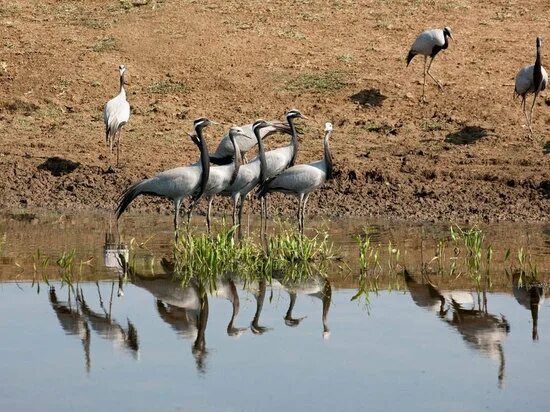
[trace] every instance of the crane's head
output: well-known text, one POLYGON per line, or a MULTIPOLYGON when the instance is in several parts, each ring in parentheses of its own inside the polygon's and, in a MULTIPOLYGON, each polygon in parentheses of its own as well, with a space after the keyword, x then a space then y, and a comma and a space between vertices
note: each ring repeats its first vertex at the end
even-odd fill
POLYGON ((119 67, 119 72, 121 76, 125 73, 126 69, 125 65, 121 64, 119 67))
POLYGON ((332 123, 328 122, 326 122, 325 125, 325 127, 324 131, 327 132, 332 132, 333 130, 333 128, 332 123))
POLYGON ((252 129, 255 135, 259 136, 259 130, 265 127, 267 127, 271 125, 272 124, 268 122, 263 119, 259 119, 255 121, 252 126, 252 129))
POLYGON ((543 38, 540 36, 539 35, 536 39, 536 46, 537 48, 541 47, 543 42, 543 38))
POLYGON ((451 29, 450 27, 446 27, 443 29, 443 33, 445 37, 449 37, 454 40, 451 29))
POLYGON ((212 121, 205 117, 201 117, 194 120, 193 125, 194 129, 197 130, 201 129, 207 126, 214 124, 219 124, 213 121, 212 121))
POLYGON ((251 138, 245 134, 244 135, 244 130, 240 127, 231 127, 229 130, 229 137, 233 142, 239 135, 247 138, 251 138))
POLYGON ((302 114, 298 109, 290 109, 286 114, 287 121, 288 120, 294 119, 296 118, 300 118, 307 119, 307 117, 302 114))

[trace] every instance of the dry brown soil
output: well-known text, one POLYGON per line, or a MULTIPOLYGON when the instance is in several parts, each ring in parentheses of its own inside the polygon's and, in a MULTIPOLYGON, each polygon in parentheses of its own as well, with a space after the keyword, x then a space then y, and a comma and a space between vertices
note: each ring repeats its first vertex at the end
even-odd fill
MULTIPOLYGON (((296 107, 312 119, 304 124, 298 163, 322 157, 322 125, 329 120, 335 124, 332 145, 338 177, 310 198, 310 214, 373 216, 412 220, 487 220, 550 221, 549 111, 543 95, 535 107, 535 139, 528 139, 518 102, 512 99, 513 79, 519 67, 534 61, 536 34, 549 38, 550 4, 546 1, 417 1, 383 0, 359 1, 338 0, 264 1, 161 0, 57 1, 5 0, 0 3, 0 206, 5 208, 34 207, 68 210, 114 208, 117 196, 130 183, 163 170, 195 161, 199 155, 186 136, 195 117, 206 115, 227 125, 248 123, 257 118, 280 119, 287 108, 296 107), (123 166, 115 173, 105 173, 109 161, 104 143, 102 107, 117 91, 117 66, 123 62, 127 66, 128 96, 133 111, 123 141, 123 166), (432 71, 445 85, 442 93, 431 82, 427 88, 428 104, 420 104, 422 61, 419 57, 406 69, 404 59, 416 34, 426 28, 452 26, 456 41, 436 58, 432 71)), ((133 209, 167 211, 170 204, 154 198, 136 201, 133 209)), ((272 202, 273 213, 294 213, 294 200, 281 197, 272 202)), ((209 147, 213 150, 224 129, 220 126, 208 129, 209 147)), ((270 139, 270 147, 285 143, 287 138, 270 139)), ((219 214, 225 205, 218 200, 216 208, 219 214)))

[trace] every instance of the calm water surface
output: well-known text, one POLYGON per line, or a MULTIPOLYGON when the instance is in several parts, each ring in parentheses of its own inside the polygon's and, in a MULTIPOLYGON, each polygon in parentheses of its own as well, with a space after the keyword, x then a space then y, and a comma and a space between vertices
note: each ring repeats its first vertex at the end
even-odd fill
MULTIPOLYGON (((398 225, 370 222, 378 242, 397 244, 413 277, 402 278, 400 290, 371 292, 368 305, 364 299, 350 301, 357 291, 355 272, 357 251, 350 237, 368 222, 342 221, 332 223, 335 242, 351 270, 347 273, 329 273, 328 279, 316 276, 300 284, 286 285, 282 282, 244 284, 237 279, 220 279, 216 292, 200 294, 201 285, 193 283, 184 288, 163 273, 160 258, 170 254, 170 217, 134 217, 116 234, 105 216, 28 216, 23 218, 6 215, 0 222, 0 297, 0 410, 90 410, 118 408, 124 410, 344 410, 367 409, 376 410, 515 410, 526 408, 545 411, 550 353, 550 320, 548 304, 545 299, 549 237, 547 226, 498 226, 485 228, 496 254, 513 247, 527 247, 538 265, 540 283, 531 288, 521 287, 511 272, 507 275, 497 267, 491 286, 480 292, 464 278, 432 277, 430 282, 418 272, 421 262, 430 260, 438 237, 447 228, 398 225), (54 262, 61 252, 74 248, 78 257, 82 281, 71 286, 58 280, 36 283, 40 267, 34 270, 38 248, 54 262), (121 285, 109 251, 132 241, 147 244, 137 250, 141 263, 139 272, 121 285)), ((54 263, 45 269, 50 279, 57 277, 54 263)))

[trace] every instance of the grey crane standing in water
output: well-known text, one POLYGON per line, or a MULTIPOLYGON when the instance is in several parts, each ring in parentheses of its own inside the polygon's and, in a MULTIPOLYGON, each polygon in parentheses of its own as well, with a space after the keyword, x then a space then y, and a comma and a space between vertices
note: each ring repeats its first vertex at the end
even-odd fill
POLYGON ((299 197, 298 216, 299 229, 302 235, 304 231, 304 216, 307 203, 310 193, 320 187, 328 180, 333 179, 333 164, 332 157, 329 145, 329 138, 332 132, 333 128, 331 123, 327 122, 325 125, 324 148, 324 159, 311 163, 292 166, 273 178, 269 179, 260 187, 259 196, 263 197, 267 194, 273 192, 280 192, 294 195, 299 197))
POLYGON ((122 133, 123 126, 127 124, 130 114, 130 106, 126 98, 126 92, 124 87, 125 83, 124 76, 126 69, 124 65, 119 65, 120 87, 118 95, 108 101, 104 108, 104 121, 106 132, 106 142, 112 155, 113 147, 116 139, 117 152, 116 157, 116 166, 119 167, 119 156, 122 133))
POLYGON ((194 121, 194 127, 196 135, 191 135, 192 140, 199 148, 201 154, 200 161, 188 166, 171 169, 160 173, 152 177, 136 183, 131 186, 121 195, 118 206, 116 210, 116 217, 119 218, 133 200, 140 195, 147 195, 163 197, 172 200, 174 204, 174 227, 177 241, 178 237, 179 215, 181 204, 183 199, 188 196, 195 196, 192 205, 197 202, 204 192, 209 178, 210 166, 207 146, 203 136, 202 129, 207 126, 215 123, 206 118, 199 118, 194 121))
POLYGON ((213 199, 215 195, 220 193, 229 188, 235 181, 239 172, 241 161, 241 155, 237 141, 237 137, 243 134, 243 130, 239 127, 232 127, 229 132, 230 140, 234 147, 234 152, 235 154, 233 164, 222 165, 210 168, 210 171, 206 186, 203 194, 206 198, 208 203, 206 216, 207 222, 208 234, 211 230, 211 211, 213 199))
MULTIPOLYGON (((213 154, 210 155, 210 162, 218 165, 229 164, 233 161, 234 153, 234 148, 228 132, 223 137, 216 150, 213 154)), ((240 127, 242 132, 239 136, 238 134, 236 141, 240 150, 241 157, 246 161, 245 154, 257 144, 253 130, 253 124, 248 124, 240 127)), ((289 124, 277 121, 270 121, 268 126, 261 130, 261 138, 262 140, 271 135, 278 132, 290 134, 291 132, 289 124)))
MULTIPOLYGON (((260 172, 260 184, 262 184, 267 180, 274 177, 279 174, 284 170, 294 165, 297 156, 298 146, 297 132, 293 121, 297 118, 307 119, 298 109, 291 109, 286 113, 286 117, 292 136, 290 144, 286 146, 265 152, 260 132, 261 128, 267 127, 264 120, 260 120, 254 123, 253 128, 258 144, 258 156, 254 160, 261 158, 262 154, 265 160, 260 172)), ((261 196, 261 210, 262 230, 267 216, 267 200, 265 196, 261 196)))
MULTIPOLYGON (((225 190, 220 193, 223 196, 228 196, 232 198, 233 202, 233 225, 239 225, 238 232, 240 236, 242 230, 241 226, 241 222, 244 205, 245 200, 252 189, 257 186, 260 181, 261 167, 262 157, 265 162, 265 153, 263 149, 263 144, 262 140, 265 135, 262 130, 272 129, 272 123, 261 120, 253 123, 253 134, 258 145, 261 146, 260 155, 250 162, 242 165, 239 167, 235 181, 225 190)), ((241 156, 238 152, 236 156, 241 156)), ((237 146, 237 138, 235 142, 237 146)), ((264 169, 268 168, 265 165, 264 169)))
POLYGON ((430 76, 442 91, 443 88, 440 82, 429 72, 434 59, 441 50, 447 49, 449 44, 448 40, 449 38, 453 39, 452 33, 450 27, 446 27, 442 29, 435 29, 427 30, 418 35, 410 49, 407 58, 407 68, 415 55, 424 55, 423 85, 421 101, 425 100, 426 73, 430 76), (430 61, 426 70, 426 67, 428 56, 430 61))
POLYGON ((546 88, 548 81, 548 76, 546 71, 542 65, 542 58, 541 53, 542 41, 542 37, 536 37, 536 59, 534 64, 523 67, 516 75, 515 82, 514 97, 520 96, 521 100, 522 110, 527 122, 530 134, 532 135, 532 117, 534 107, 538 94, 546 88), (531 93, 535 94, 534 95, 529 116, 527 115, 526 108, 526 103, 527 95, 531 93))

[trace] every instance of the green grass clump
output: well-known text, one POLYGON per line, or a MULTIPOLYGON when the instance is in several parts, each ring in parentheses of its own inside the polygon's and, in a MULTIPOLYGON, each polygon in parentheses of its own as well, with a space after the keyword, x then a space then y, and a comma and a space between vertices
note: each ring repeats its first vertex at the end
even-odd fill
POLYGON ((147 87, 147 92, 157 94, 179 93, 188 91, 189 89, 188 85, 182 82, 177 82, 170 80, 164 80, 152 84, 147 87))
POLYGON ((435 121, 426 120, 422 123, 421 127, 423 131, 427 132, 438 131, 443 130, 444 126, 441 122, 435 121))
POLYGON ((286 88, 291 91, 303 91, 315 93, 320 93, 334 91, 338 90, 346 86, 347 84, 341 73, 332 71, 321 73, 307 73, 301 74, 286 83, 286 88))
POLYGON ((102 52, 115 51, 119 49, 118 43, 116 39, 114 37, 110 36, 100 40, 93 46, 92 50, 96 52, 102 52))
POLYGON ((262 280, 270 281, 274 273, 278 278, 283 277, 285 281, 300 281, 312 276, 326 273, 326 263, 335 257, 332 252, 332 244, 329 240, 327 234, 318 234, 310 239, 294 231, 284 230, 270 238, 267 243, 267 248, 265 252, 261 245, 246 237, 238 241, 234 238, 236 227, 228 227, 223 225, 219 233, 215 235, 186 233, 181 236, 175 247, 174 254, 175 258, 174 275, 186 285, 192 278, 198 279, 201 283, 207 284, 211 290, 215 289, 217 279, 222 276, 233 275, 237 276, 246 282, 262 280))

